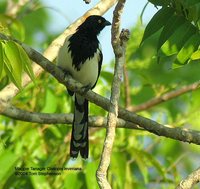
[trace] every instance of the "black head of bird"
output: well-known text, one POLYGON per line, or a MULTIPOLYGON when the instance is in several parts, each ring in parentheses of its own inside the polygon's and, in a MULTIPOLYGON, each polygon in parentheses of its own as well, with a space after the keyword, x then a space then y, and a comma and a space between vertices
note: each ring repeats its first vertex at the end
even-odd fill
POLYGON ((93 35, 96 35, 97 36, 105 26, 111 25, 111 23, 104 18, 100 16, 96 15, 94 15, 87 17, 87 19, 78 27, 77 31, 83 32, 86 33, 93 35))

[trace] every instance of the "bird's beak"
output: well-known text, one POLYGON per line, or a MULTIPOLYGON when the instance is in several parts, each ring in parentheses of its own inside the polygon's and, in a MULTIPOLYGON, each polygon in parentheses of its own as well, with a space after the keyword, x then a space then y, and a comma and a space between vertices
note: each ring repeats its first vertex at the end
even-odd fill
POLYGON ((104 23, 104 26, 108 26, 112 24, 110 22, 106 20, 104 23))

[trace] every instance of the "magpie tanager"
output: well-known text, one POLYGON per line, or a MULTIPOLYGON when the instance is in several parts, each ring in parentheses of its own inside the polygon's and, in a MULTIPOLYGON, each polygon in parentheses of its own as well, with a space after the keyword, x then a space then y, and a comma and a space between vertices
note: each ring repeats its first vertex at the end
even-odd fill
MULTIPOLYGON (((105 26, 111 25, 111 23, 104 18, 96 15, 92 15, 87 18, 77 29, 75 33, 68 37, 66 39, 63 45, 60 49, 58 55, 57 62, 58 66, 66 72, 70 74, 73 78, 83 84, 86 90, 93 89, 97 82, 101 69, 103 57, 101 50, 100 44, 97 37, 98 35, 105 26)), ((88 100, 75 92, 75 103, 74 114, 72 129, 72 133, 70 147, 70 156, 76 159, 80 151, 81 158, 88 158, 89 145, 88 138, 88 100)), ((74 93, 73 91, 68 90, 68 93, 72 96, 74 93)))

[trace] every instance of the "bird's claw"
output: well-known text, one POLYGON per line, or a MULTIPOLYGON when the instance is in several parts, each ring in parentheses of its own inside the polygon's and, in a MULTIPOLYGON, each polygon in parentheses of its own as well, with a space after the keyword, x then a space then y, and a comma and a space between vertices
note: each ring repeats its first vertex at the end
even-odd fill
POLYGON ((72 77, 71 73, 68 71, 59 66, 57 67, 62 70, 64 73, 64 78, 65 78, 70 75, 72 77))
POLYGON ((91 85, 89 84, 80 88, 82 89, 84 94, 90 90, 91 89, 91 85))

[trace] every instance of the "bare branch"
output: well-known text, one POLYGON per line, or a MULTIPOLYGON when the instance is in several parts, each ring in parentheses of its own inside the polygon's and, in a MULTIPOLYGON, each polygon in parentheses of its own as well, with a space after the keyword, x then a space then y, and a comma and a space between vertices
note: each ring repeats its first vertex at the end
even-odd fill
POLYGON ((196 90, 200 87, 200 81, 198 81, 192 84, 188 85, 186 85, 184 86, 179 89, 174 90, 163 95, 152 99, 144 103, 134 107, 129 107, 128 109, 131 111, 136 112, 144 110, 146 110, 159 104, 163 102, 165 102, 182 95, 188 92, 196 90))
MULTIPOLYGON (((57 37, 45 51, 43 54, 48 60, 52 61, 56 58, 58 51, 60 47, 63 43, 66 37, 75 32, 76 28, 90 15, 94 15, 94 14, 98 15, 102 15, 114 5, 117 1, 118 0, 112 0, 106 1, 108 0, 102 0, 95 6, 88 11, 81 17, 79 18, 66 29, 61 35, 57 37)), ((14 96, 18 94, 19 90, 15 85, 11 83, 12 84, 7 85, 4 89, 0 91, 0 98, 5 102, 9 102, 14 96)), ((39 66, 37 64, 33 64, 33 70, 36 77, 41 74, 44 70, 39 66)), ((30 78, 26 75, 24 75, 22 81, 23 81, 22 86, 24 87, 31 82, 32 82, 30 78)))
POLYGON ((125 108, 128 109, 129 109, 129 108, 131 104, 130 90, 130 86, 129 82, 128 73, 126 66, 126 62, 123 67, 124 82, 124 86, 125 100, 125 108))
MULTIPOLYGON (((63 113, 64 114, 40 113, 31 112, 23 110, 22 110, 13 106, 10 106, 6 108, 2 114, 3 115, 9 117, 13 119, 29 122, 33 123, 48 124, 71 124, 73 120, 73 114, 69 114, 63 113)), ((90 116, 89 119, 89 126, 91 127, 106 128, 107 126, 107 118, 99 116, 90 116)), ((135 129, 140 130, 144 130, 138 126, 130 122, 127 122, 121 119, 117 119, 117 127, 120 128, 135 129)))
MULTIPOLYGON (((192 143, 200 145, 200 133, 199 131, 181 128, 173 128, 165 126, 147 118, 141 116, 122 108, 119 108, 118 115, 118 117, 135 124, 138 125, 146 130, 159 136, 164 136, 172 139, 179 140, 185 142, 192 143)), ((31 59, 36 62, 52 75, 61 83, 71 90, 76 92, 82 95, 86 98, 91 102, 101 107, 107 111, 109 111, 110 104, 109 100, 90 90, 86 93, 85 94, 81 84, 74 80, 55 65, 48 60, 39 53, 38 52, 23 44, 22 45, 30 58, 31 59)), ((9 106, 9 104, 3 100, 5 99, 1 92, 0 93, 0 114, 2 114, 9 106)), ((0 35, 0 38, 7 39, 1 35, 0 35)))
POLYGON ((15 18, 17 15, 17 14, 21 8, 22 7, 27 3, 30 1, 28 0, 19 0, 16 2, 12 0, 8 0, 8 5, 6 10, 6 14, 10 16, 15 18))
POLYGON ((115 55, 115 64, 114 77, 112 85, 110 102, 111 102, 108 115, 107 129, 106 136, 101 157, 100 163, 96 174, 98 183, 101 189, 105 188, 107 189, 112 188, 107 180, 107 172, 110 162, 110 161, 112 150, 113 145, 115 137, 115 132, 118 114, 118 103, 120 95, 120 86, 122 78, 123 72, 123 65, 125 61, 125 54, 126 44, 128 40, 129 36, 129 31, 125 30, 122 31, 120 36, 119 37, 120 19, 123 8, 124 8, 125 0, 119 0, 119 1, 114 11, 114 14, 112 26, 112 42, 113 48, 115 55))
POLYGON ((175 188, 178 189, 190 189, 195 185, 200 182, 200 168, 199 168, 193 172, 189 175, 186 177, 188 178, 186 178, 180 182, 180 184, 175 188))

